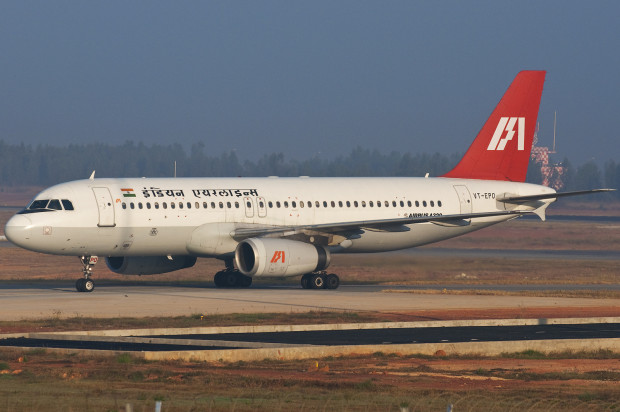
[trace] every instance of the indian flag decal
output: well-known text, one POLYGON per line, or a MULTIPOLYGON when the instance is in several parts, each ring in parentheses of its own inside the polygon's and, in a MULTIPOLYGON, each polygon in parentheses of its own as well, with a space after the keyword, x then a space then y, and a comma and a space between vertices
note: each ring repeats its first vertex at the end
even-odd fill
POLYGON ((121 190, 123 193, 123 197, 136 197, 136 194, 133 193, 133 189, 131 188, 121 188, 121 190))

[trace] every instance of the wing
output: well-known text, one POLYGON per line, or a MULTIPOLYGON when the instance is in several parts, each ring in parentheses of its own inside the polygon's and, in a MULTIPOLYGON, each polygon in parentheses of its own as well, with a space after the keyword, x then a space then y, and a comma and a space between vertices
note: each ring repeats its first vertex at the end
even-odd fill
POLYGON ((301 233, 313 232, 329 234, 342 234, 367 229, 377 231, 406 231, 410 230, 406 225, 431 222, 441 223, 449 225, 460 226, 468 224, 468 219, 475 218, 485 217, 508 216, 512 215, 516 217, 521 215, 533 213, 532 211, 503 211, 476 213, 435 216, 411 217, 376 220, 326 223, 310 225, 288 226, 263 226, 243 227, 233 230, 231 236, 236 240, 240 240, 253 237, 272 235, 292 236, 301 233))

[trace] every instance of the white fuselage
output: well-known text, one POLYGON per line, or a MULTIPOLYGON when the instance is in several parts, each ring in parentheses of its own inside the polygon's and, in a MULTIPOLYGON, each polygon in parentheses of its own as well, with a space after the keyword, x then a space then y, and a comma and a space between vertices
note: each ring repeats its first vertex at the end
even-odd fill
MULTIPOLYGON (((310 225, 401 218, 409 216, 440 216, 505 210, 506 204, 496 200, 507 194, 519 196, 553 193, 552 189, 538 185, 501 181, 436 178, 142 178, 81 180, 56 185, 41 192, 35 199, 71 200, 74 210, 52 210, 15 215, 7 225, 6 232, 10 240, 24 248, 51 254, 86 256, 151 256, 184 255, 219 257, 233 253, 238 242, 229 235, 235 228, 310 225)), ((362 229, 329 239, 328 245, 332 252, 379 252, 413 247, 457 236, 514 218, 514 216, 472 218, 461 225, 442 224, 430 222, 407 225, 405 230, 362 229)))

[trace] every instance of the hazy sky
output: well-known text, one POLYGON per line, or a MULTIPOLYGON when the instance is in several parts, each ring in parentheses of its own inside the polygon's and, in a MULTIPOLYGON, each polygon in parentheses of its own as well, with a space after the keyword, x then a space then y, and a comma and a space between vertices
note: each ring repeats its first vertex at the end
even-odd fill
POLYGON ((578 164, 589 159, 620 161, 620 1, 319 1, 54 1, 4 0, 0 5, 0 140, 10 143, 47 143, 58 145, 91 141, 121 143, 129 140, 157 143, 181 142, 186 148, 201 141, 212 155, 235 149, 241 158, 255 159, 265 153, 282 152, 288 157, 304 159, 318 153, 332 158, 358 145, 383 151, 463 153, 518 71, 525 69, 548 70, 539 118, 541 143, 552 143, 554 110, 558 112, 558 151, 578 164))

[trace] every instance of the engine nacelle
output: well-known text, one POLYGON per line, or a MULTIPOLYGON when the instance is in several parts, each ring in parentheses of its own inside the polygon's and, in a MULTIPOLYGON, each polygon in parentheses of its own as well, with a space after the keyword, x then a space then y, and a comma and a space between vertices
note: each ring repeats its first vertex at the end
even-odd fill
POLYGON ((239 243, 235 252, 235 259, 237 267, 241 273, 247 276, 294 276, 326 269, 330 263, 330 253, 325 247, 302 242, 282 239, 260 238, 250 238, 239 243))
POLYGON ((106 257, 106 263, 109 269, 116 273, 127 275, 149 275, 165 273, 191 267, 196 263, 196 257, 190 256, 173 256, 171 260, 166 256, 124 257, 106 257))

